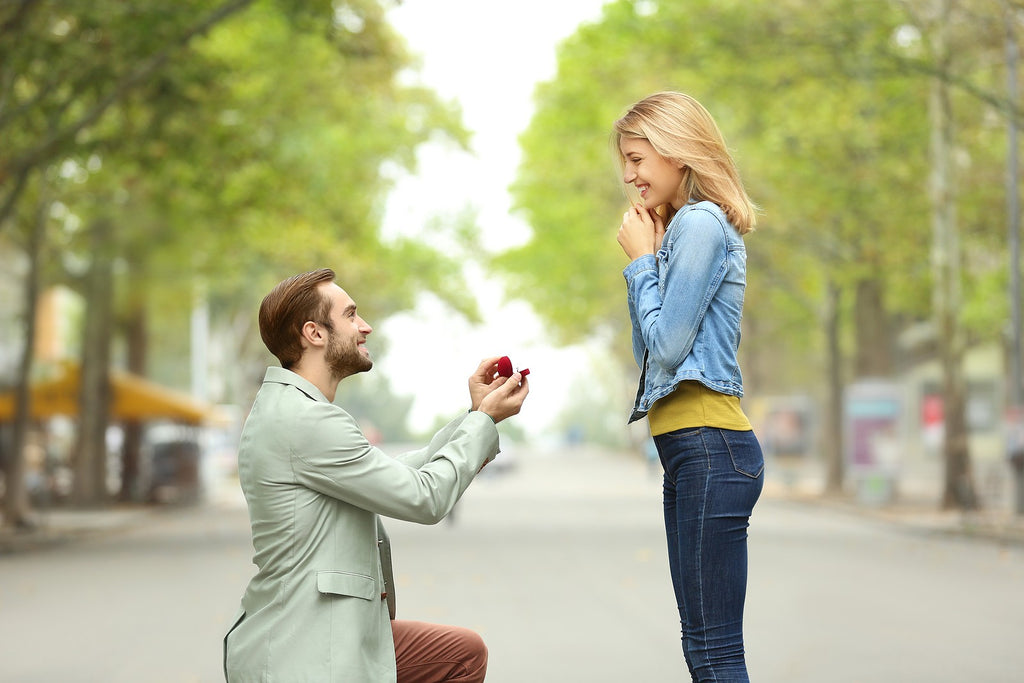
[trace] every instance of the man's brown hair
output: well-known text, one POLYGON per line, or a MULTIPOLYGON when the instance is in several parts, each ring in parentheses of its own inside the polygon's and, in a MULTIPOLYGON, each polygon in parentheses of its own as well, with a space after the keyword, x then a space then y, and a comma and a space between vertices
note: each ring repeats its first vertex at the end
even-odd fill
POLYGON ((289 369, 300 360, 303 352, 301 338, 303 325, 310 320, 332 330, 330 319, 331 300, 317 289, 322 283, 335 281, 335 272, 328 267, 293 276, 279 283, 262 299, 258 317, 261 336, 266 347, 280 362, 285 369, 289 369))

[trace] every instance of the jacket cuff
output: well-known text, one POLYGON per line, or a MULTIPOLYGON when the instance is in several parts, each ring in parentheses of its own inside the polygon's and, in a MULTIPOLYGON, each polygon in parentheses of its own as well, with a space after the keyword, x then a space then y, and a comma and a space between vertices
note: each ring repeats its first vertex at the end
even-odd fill
POLYGON ((640 273, 647 271, 657 271, 657 262, 654 254, 643 254, 625 267, 622 272, 625 279, 628 283, 640 273))

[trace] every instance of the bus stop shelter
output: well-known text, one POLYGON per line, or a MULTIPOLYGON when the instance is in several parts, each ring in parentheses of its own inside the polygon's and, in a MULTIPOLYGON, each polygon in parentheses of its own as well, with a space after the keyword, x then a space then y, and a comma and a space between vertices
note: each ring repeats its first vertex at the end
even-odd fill
MULTIPOLYGON (((198 400, 188 394, 153 382, 138 375, 113 369, 109 374, 110 392, 109 417, 111 423, 136 423, 164 421, 196 428, 211 425, 223 426, 227 421, 218 407, 198 400)), ((149 496, 154 498, 159 491, 187 491, 194 496, 199 491, 199 442, 193 437, 153 444, 147 462, 149 474, 148 481, 149 496)), ((43 423, 57 417, 77 418, 80 410, 81 373, 78 364, 65 363, 53 377, 33 383, 30 390, 30 420, 43 423)), ((0 392, 0 426, 13 421, 15 412, 15 391, 0 392)))

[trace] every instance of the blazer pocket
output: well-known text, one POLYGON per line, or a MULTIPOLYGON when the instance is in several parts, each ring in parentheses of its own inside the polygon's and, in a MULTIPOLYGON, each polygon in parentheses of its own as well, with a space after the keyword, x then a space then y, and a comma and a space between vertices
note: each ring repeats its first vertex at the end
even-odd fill
POLYGON ((317 588, 320 593, 348 596, 369 600, 381 597, 376 587, 376 581, 370 576, 348 572, 333 570, 317 571, 317 588))

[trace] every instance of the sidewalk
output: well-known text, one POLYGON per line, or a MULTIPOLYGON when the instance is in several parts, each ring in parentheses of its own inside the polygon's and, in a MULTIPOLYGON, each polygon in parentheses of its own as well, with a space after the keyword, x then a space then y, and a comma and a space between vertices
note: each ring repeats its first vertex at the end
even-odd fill
POLYGON ((881 505, 865 505, 850 497, 840 497, 832 498, 821 495, 803 495, 771 493, 766 490, 766 495, 777 499, 786 500, 811 507, 825 507, 848 514, 874 519, 889 524, 920 532, 989 540, 1007 544, 1024 546, 1024 516, 1015 516, 1008 511, 994 510, 961 511, 939 509, 937 503, 925 502, 906 502, 881 505))
POLYGON ((763 496, 790 501, 811 506, 820 506, 846 513, 870 518, 916 531, 983 539, 1024 546, 1024 516, 1016 515, 1005 505, 970 511, 940 509, 940 496, 937 482, 915 482, 902 486, 901 491, 890 500, 875 501, 859 499, 856 493, 846 493, 835 496, 824 495, 823 475, 805 469, 802 474, 794 477, 792 471, 781 471, 767 479, 763 496))
POLYGON ((34 527, 29 529, 10 529, 0 526, 0 555, 43 549, 67 542, 131 527, 139 523, 158 508, 140 505, 113 505, 109 508, 100 509, 77 510, 69 508, 51 509, 33 512, 34 527))
MULTIPOLYGON (((975 511, 940 511, 937 497, 921 491, 899 496, 893 502, 865 503, 852 494, 832 497, 822 495, 822 486, 813 472, 795 478, 783 470, 770 471, 761 497, 814 507, 820 507, 868 518, 916 532, 956 536, 1024 546, 1024 518, 1006 509, 986 509, 975 511)), ((548 470, 545 476, 530 481, 532 495, 565 497, 602 495, 614 491, 617 495, 660 496, 660 481, 641 458, 587 448, 561 455, 531 454, 527 459, 529 468, 542 467, 548 470), (606 474, 598 481, 579 476, 580 465, 591 459, 601 460, 601 466, 594 469, 606 474)), ((11 530, 0 527, 0 555, 41 549, 67 542, 133 527, 144 522, 146 517, 170 509, 167 505, 115 504, 105 509, 80 510, 59 508, 35 512, 36 527, 29 530, 11 530)), ((221 487, 203 504, 234 507, 245 506, 235 482, 221 487)), ((502 488, 518 486, 514 469, 511 475, 498 475, 488 482, 489 495, 500 495, 502 488)))

